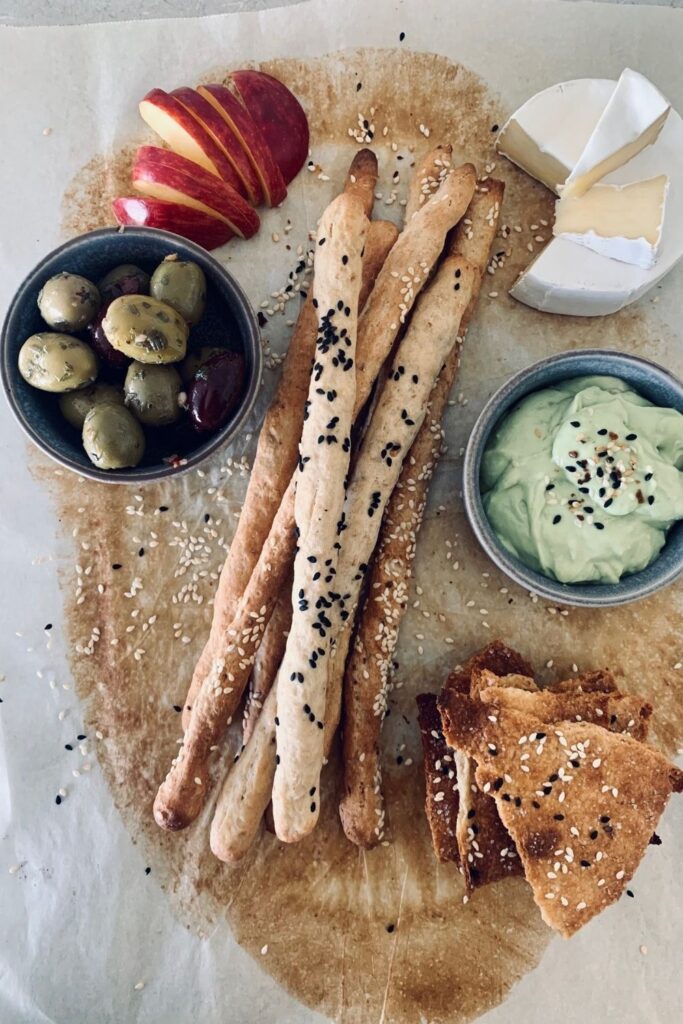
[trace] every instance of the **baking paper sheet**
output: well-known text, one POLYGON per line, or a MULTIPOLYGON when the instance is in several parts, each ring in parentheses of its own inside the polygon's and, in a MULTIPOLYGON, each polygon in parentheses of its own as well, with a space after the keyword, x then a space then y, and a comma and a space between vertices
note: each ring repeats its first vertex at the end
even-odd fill
MULTIPOLYGON (((220 906, 201 893, 203 869, 229 905, 233 899, 191 843, 183 874, 177 837, 141 831, 132 774, 139 774, 141 794, 147 794, 168 754, 168 724, 159 729, 157 759, 135 764, 136 745, 159 713, 151 669, 137 668, 138 699, 129 724, 129 753, 112 683, 76 657, 79 698, 66 652, 77 628, 73 618, 78 572, 112 550, 114 508, 128 544, 136 533, 125 507, 145 506, 139 531, 155 529, 145 517, 157 492, 123 495, 55 476, 53 468, 28 447, 4 404, 0 404, 1 513, 0 770, 0 1021, 62 1024, 257 1021, 305 1022, 326 1019, 280 986, 271 973, 329 1015, 345 1021, 429 1020, 430 995, 401 997, 402 978, 392 967, 423 956, 420 892, 410 891, 402 923, 364 974, 339 965, 337 943, 355 941, 351 897, 330 887, 316 904, 316 928, 323 938, 313 957, 304 943, 300 959, 313 960, 306 980, 284 971, 276 924, 260 945, 242 904, 237 927, 250 951, 237 944, 220 906), (91 709, 102 711, 107 697, 111 729, 97 738, 91 709)), ((492 103, 491 110, 509 112, 535 91, 556 81, 583 76, 616 77, 627 64, 652 77, 679 110, 683 110, 682 24, 680 12, 664 9, 542 2, 448 2, 412 3, 318 0, 280 11, 192 20, 26 30, 4 29, 0 34, 2 105, 0 307, 5 308, 23 275, 113 190, 106 159, 145 134, 136 112, 137 101, 153 85, 169 89, 251 61, 341 54, 322 63, 341 94, 351 73, 364 78, 360 112, 384 87, 396 62, 396 91, 407 109, 414 83, 402 74, 428 75, 429 113, 439 124, 439 93, 455 87, 445 64, 399 56, 396 50, 432 53, 464 65, 462 103, 492 103), (64 205, 64 191, 74 178, 78 185, 64 205), (470 72, 486 84, 478 92, 470 72)), ((603 343, 650 355, 681 374, 681 269, 628 313, 602 322, 556 321, 486 296, 467 344, 461 379, 446 421, 450 454, 438 473, 420 548, 416 579, 445 612, 456 641, 452 653, 443 644, 443 630, 413 612, 405 621, 399 657, 406 682, 435 688, 448 665, 491 638, 481 616, 541 664, 555 653, 562 664, 615 656, 628 679, 629 666, 668 668, 655 687, 661 710, 656 738, 671 750, 681 745, 681 692, 673 666, 683 659, 680 584, 664 599, 624 615, 603 614, 604 650, 587 618, 584 644, 573 611, 566 622, 512 587, 513 608, 498 588, 506 583, 472 546, 458 506, 458 452, 478 411, 490 393, 515 369, 557 347, 603 343), (446 538, 463 553, 463 577, 444 569, 446 538), (416 658, 415 633, 425 632, 425 659, 416 658)), ((668 1024, 679 1016, 683 888, 678 868, 683 831, 683 801, 673 801, 661 825, 662 847, 647 854, 633 885, 635 892, 568 943, 542 935, 528 913, 522 922, 510 921, 504 885, 467 911, 500 922, 500 992, 489 963, 468 962, 450 996, 455 1021, 487 982, 488 1024, 563 1019, 568 1024, 614 1020, 668 1024), (503 964, 519 926, 517 965, 539 961, 497 1006, 510 981, 503 964)), ((299 244, 338 185, 353 144, 336 134, 334 91, 311 115, 330 127, 313 152, 331 181, 298 179, 284 210, 265 213, 260 237, 222 254, 257 304, 282 283, 293 257, 269 240, 292 210, 292 241, 299 244)), ((424 907, 443 896, 442 947, 461 958, 471 920, 450 909, 455 883, 441 868, 424 907)), ((167 658, 175 694, 202 642, 203 607, 180 612, 191 639, 186 651, 154 639, 152 650, 167 658)), ((245 485, 244 475, 220 473, 228 458, 250 456, 250 442, 244 440, 210 467, 209 475, 224 491, 225 540, 245 485)), ((199 522, 208 480, 181 477, 163 493, 199 522)), ((543 195, 506 167, 510 215, 525 201, 543 205, 543 195)), ((255 922, 281 908, 260 875, 250 875, 255 922)), ((152 602, 164 607, 179 584, 165 577, 152 602)), ((464 157, 468 146, 454 116, 449 126, 464 157)), ((275 348, 285 343, 283 317, 269 333, 275 348)), ((394 128, 403 141, 419 138, 407 120, 394 128)), ((391 724, 385 742, 392 753, 401 738, 391 724)), ((375 215, 395 217, 399 211, 379 204, 375 215)), ((497 957, 491 934, 485 947, 487 960, 497 957)), ((268 373, 261 411, 274 378, 268 373)), ((369 875, 383 861, 365 862, 369 875)))

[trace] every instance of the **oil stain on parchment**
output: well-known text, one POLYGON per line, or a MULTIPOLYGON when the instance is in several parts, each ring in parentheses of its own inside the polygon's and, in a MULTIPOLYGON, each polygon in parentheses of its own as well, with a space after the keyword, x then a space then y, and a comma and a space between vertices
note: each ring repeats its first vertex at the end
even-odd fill
MULTIPOLYGON (((498 245, 508 260, 485 289, 465 347, 458 400, 445 417, 449 450, 434 482, 430 510, 421 535, 416 574, 425 594, 405 618, 397 657, 396 683, 384 735, 389 845, 367 853, 352 848, 341 832, 335 807, 340 767, 334 758, 326 773, 320 825, 300 846, 285 847, 266 832, 241 866, 221 866, 207 848, 211 805, 187 832, 170 836, 154 826, 151 803, 181 734, 178 711, 208 628, 215 582, 247 482, 234 464, 242 449, 217 454, 199 477, 195 473, 142 489, 100 486, 56 473, 35 455, 36 470, 50 485, 65 532, 81 522, 73 565, 63 571, 66 618, 74 651, 73 672, 92 727, 103 734, 98 756, 113 798, 135 842, 139 842, 178 915, 200 933, 226 915, 237 938, 290 993, 338 1022, 465 1022, 503 1000, 511 985, 538 963, 550 938, 523 881, 514 878, 482 890, 465 906, 461 878, 453 867, 435 863, 422 807, 424 797, 414 695, 437 687, 453 664, 499 634, 540 667, 553 657, 552 673, 608 665, 624 676, 626 686, 649 697, 656 706, 654 740, 670 753, 683 737, 683 713, 676 692, 683 591, 679 585, 638 605, 604 612, 572 610, 566 616, 511 585, 483 556, 469 532, 458 499, 458 455, 480 405, 509 374, 544 354, 598 344, 652 356, 680 371, 681 358, 646 304, 601 321, 541 315, 509 300, 506 289, 549 234, 553 202, 547 191, 503 161, 494 171, 508 182, 503 219, 512 233, 498 245)), ((436 55, 367 50, 308 61, 284 60, 262 65, 293 88, 311 117, 313 153, 326 152, 325 171, 339 182, 357 145, 347 135, 362 113, 373 121, 384 172, 399 169, 403 188, 409 176, 410 153, 399 163, 388 143, 412 144, 418 154, 437 140, 452 141, 456 158, 493 162, 494 129, 506 116, 502 106, 473 73, 436 55)), ((68 234, 111 223, 110 199, 125 190, 133 147, 91 160, 64 196, 64 231, 68 234)), ((304 170, 290 191, 291 210, 321 203, 313 178, 304 170)), ((233 735, 213 770, 218 779, 238 740, 233 735)), ((221 79, 227 69, 212 69, 203 79, 221 79)), ((379 217, 390 211, 378 201, 379 217)))

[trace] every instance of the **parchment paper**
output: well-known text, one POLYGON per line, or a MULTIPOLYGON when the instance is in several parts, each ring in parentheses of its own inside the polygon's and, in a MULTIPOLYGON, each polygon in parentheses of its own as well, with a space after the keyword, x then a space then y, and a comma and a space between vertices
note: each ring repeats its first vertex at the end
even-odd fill
MULTIPOLYGON (((354 908, 348 895, 310 877, 316 929, 329 943, 299 950, 309 975, 283 975, 283 950, 258 935, 272 902, 258 864, 243 882, 253 901, 253 928, 233 887, 193 844, 136 827, 178 729, 171 707, 203 640, 208 608, 191 602, 176 613, 190 642, 170 644, 161 629, 149 631, 148 657, 133 665, 119 694, 96 656, 74 654, 74 644, 88 645, 93 596, 88 566, 101 567, 120 542, 128 555, 137 532, 148 543, 153 530, 167 543, 174 529, 151 518, 162 498, 198 523, 210 496, 212 516, 224 518, 209 561, 218 566, 244 486, 244 474, 227 466, 253 450, 247 439, 212 463, 206 477, 186 476, 160 490, 124 494, 54 475, 53 467, 30 450, 2 404, 0 538, 2 557, 0 699, 0 1022, 28 1022, 297 1021, 323 1020, 272 979, 270 970, 317 1006, 343 1020, 430 1020, 429 963, 423 965, 425 993, 417 996, 409 967, 422 948, 416 937, 443 895, 432 987, 440 985, 442 961, 460 958, 473 921, 497 923, 484 946, 487 963, 469 958, 449 999, 454 1021, 488 988, 486 1022, 588 1021, 671 1022, 679 1016, 683 888, 679 871, 683 802, 672 803, 660 828, 663 846, 647 855, 634 882, 635 900, 625 899, 567 944, 543 934, 528 905, 519 919, 508 916, 512 892, 503 886, 463 911, 454 878, 442 871, 422 901, 409 891, 408 920, 399 925, 367 972, 338 970, 339 904, 354 908), (518 975, 543 959, 504 996, 513 979, 505 968, 515 944, 518 975), (223 913, 242 907, 233 921, 250 953, 237 944, 223 913), (160 688, 152 661, 168 664, 168 686, 160 688), (79 575, 87 601, 76 605, 79 575), (210 484, 225 498, 219 512, 210 484), (357 993, 366 986, 367 1011, 357 993)), ((2 103, 0 306, 4 308, 24 273, 67 234, 96 223, 125 165, 120 149, 146 137, 135 110, 147 89, 190 84, 246 62, 280 58, 292 84, 311 91, 311 58, 366 47, 315 65, 335 90, 315 97, 313 154, 330 182, 301 172, 284 209, 265 214, 259 239, 221 252, 257 304, 281 285, 295 258, 270 236, 292 218, 291 245, 303 244, 353 151, 335 113, 362 78, 356 109, 364 112, 377 97, 391 110, 390 80, 406 117, 391 127, 401 145, 428 142, 415 128, 427 109, 432 132, 449 132, 460 156, 483 156, 485 125, 551 82, 587 75, 616 77, 626 64, 651 75, 679 110, 683 109, 682 22, 678 11, 545 2, 453 2, 409 3, 319 0, 282 11, 205 19, 59 29, 3 30, 0 36, 2 103), (404 51, 438 53, 462 68, 404 51)), ((656 740, 672 753, 681 745, 681 586, 626 613, 605 613, 599 623, 544 607, 510 586, 474 548, 458 508, 458 452, 480 407, 508 374, 550 350, 599 343, 641 352, 681 373, 680 268, 652 295, 621 316, 594 322, 544 318, 504 299, 505 283, 524 256, 518 250, 483 302, 467 343, 461 378, 446 423, 450 453, 438 472, 416 570, 429 607, 446 615, 444 627, 412 610, 403 627, 399 658, 405 690, 435 687, 448 667, 499 631, 541 664, 554 656, 559 669, 611 661, 632 687, 657 697, 656 740)), ((547 195, 506 166, 506 219, 549 208, 547 195)), ((176 618, 168 603, 184 582, 166 573, 140 599, 176 618)), ((417 761, 416 732, 391 722, 385 746, 392 757, 404 742, 417 761)), ((419 792, 416 765, 390 777, 391 791, 419 792)), ((359 874, 386 871, 388 896, 394 862, 368 859, 359 874)), ((264 331, 277 349, 286 342, 283 316, 264 331)), ((341 936, 352 952, 357 936, 347 914, 341 936)), ((418 816, 413 824, 427 853, 426 826, 418 816)), ((268 373, 254 428, 275 378, 268 373)), ((398 213, 379 201, 376 216, 398 213)), ((394 165, 385 148, 381 151, 384 170, 394 165)), ((126 562, 128 586, 138 571, 126 562)), ((297 943, 296 918, 288 942, 297 943)), ((425 858, 424 878, 435 870, 425 858)))

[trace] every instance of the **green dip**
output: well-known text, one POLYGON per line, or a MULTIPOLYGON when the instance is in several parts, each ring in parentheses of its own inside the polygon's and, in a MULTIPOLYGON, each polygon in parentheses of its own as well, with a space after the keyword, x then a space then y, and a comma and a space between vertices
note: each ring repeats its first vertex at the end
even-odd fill
POLYGON ((668 528, 683 516, 683 415, 672 408, 657 408, 618 378, 603 376, 573 378, 525 397, 497 426, 488 443, 482 460, 481 483, 484 506, 494 531, 505 548, 531 568, 562 582, 612 583, 651 564, 664 545, 668 528))

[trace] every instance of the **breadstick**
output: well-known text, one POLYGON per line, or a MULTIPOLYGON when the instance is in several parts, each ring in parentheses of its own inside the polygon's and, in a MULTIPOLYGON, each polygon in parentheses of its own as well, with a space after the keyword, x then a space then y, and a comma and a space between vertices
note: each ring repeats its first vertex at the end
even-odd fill
POLYGON ((405 223, 409 222, 415 212, 436 192, 451 169, 452 146, 448 144, 439 144, 428 152, 424 156, 417 164, 408 189, 407 202, 404 213, 405 223))
MULTIPOLYGON (((365 606, 357 615, 359 624, 344 679, 344 722, 343 739, 344 795, 340 805, 341 820, 347 837, 359 846, 369 848, 381 840, 384 816, 379 749, 379 736, 385 712, 390 669, 401 621, 406 608, 418 533, 427 499, 429 484, 442 449, 441 419, 459 366, 460 350, 457 346, 452 351, 431 394, 427 416, 414 442, 387 507, 366 593, 365 606)), ((462 335, 473 313, 497 228, 504 187, 502 182, 490 180, 473 198, 465 219, 455 230, 449 244, 450 253, 464 256, 477 270, 471 302, 463 319, 462 335)))
POLYGON ((292 620, 292 580, 291 575, 280 592, 271 617, 266 627, 261 644, 256 653, 253 670, 249 685, 245 706, 243 724, 243 745, 247 744, 266 698, 272 687, 283 657, 292 620))
MULTIPOLYGON (((195 701, 191 723, 174 763, 158 792, 154 807, 155 819, 160 826, 174 830, 185 827, 195 819, 204 803, 208 773, 207 762, 210 748, 217 743, 238 708, 264 628, 291 565, 294 552, 294 483, 290 481, 256 566, 240 600, 234 620, 226 631, 229 646, 214 659, 195 701), (195 713, 201 703, 202 707, 195 726, 195 713)), ((476 180, 473 165, 465 165, 448 176, 439 192, 418 211, 390 251, 359 322, 356 363, 356 396, 354 419, 367 400, 375 380, 398 335, 400 321, 408 315, 426 279, 442 251, 448 231, 460 220, 470 201, 476 180), (422 274, 414 272, 418 265, 422 274)))
MULTIPOLYGON (((212 660, 220 651, 227 628, 234 617, 239 599, 248 582, 295 467, 303 420, 303 410, 309 386, 310 366, 314 351, 317 321, 309 298, 301 307, 273 399, 265 415, 247 491, 235 535, 221 573, 215 598, 213 619, 208 640, 195 668, 183 711, 183 728, 187 729, 193 703, 202 681, 210 672, 212 660)), ((378 174, 377 160, 373 152, 364 148, 354 155, 344 188, 361 198, 367 217, 371 214, 378 174)), ((372 252, 383 251, 378 234, 375 239, 367 239, 372 252)), ((374 282, 378 267, 373 271, 368 261, 368 282, 374 282)))

